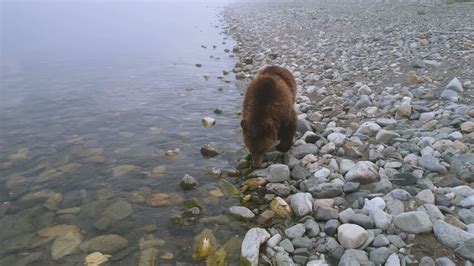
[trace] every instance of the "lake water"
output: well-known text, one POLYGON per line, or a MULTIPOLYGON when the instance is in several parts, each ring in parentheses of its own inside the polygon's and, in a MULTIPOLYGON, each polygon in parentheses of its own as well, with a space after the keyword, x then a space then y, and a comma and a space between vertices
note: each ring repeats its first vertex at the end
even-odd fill
POLYGON ((47 238, 37 234, 41 228, 63 224, 78 226, 83 241, 102 235, 117 234, 128 240, 129 246, 111 255, 112 264, 137 265, 140 254, 140 239, 146 236, 159 239, 158 263, 195 262, 191 257, 194 236, 205 228, 212 229, 220 245, 235 235, 242 237, 246 226, 223 216, 228 208, 239 203, 239 198, 226 193, 222 186, 222 179, 235 183, 238 177, 229 177, 224 173, 235 166, 237 159, 245 154, 240 135, 238 114, 240 110, 242 86, 234 78, 234 74, 224 75, 223 70, 230 71, 236 61, 230 56, 234 42, 225 33, 225 25, 220 14, 222 4, 213 3, 129 2, 107 1, 89 2, 3 1, 1 7, 0 144, 0 255, 0 266, 32 261, 34 265, 83 265, 86 253, 79 249, 54 261, 50 254, 57 235, 47 238), (170 218, 181 214, 187 207, 196 205, 190 199, 197 199, 201 212, 198 223, 190 225, 175 225, 170 218), (154 207, 145 200, 157 192, 174 195, 170 206, 154 207), (178 185, 185 173, 194 176, 199 184, 195 190, 183 191, 178 185), (202 146, 214 142, 222 154, 213 158, 204 158, 199 151, 202 146), (218 123, 209 129, 201 125, 201 118, 214 117, 218 123), (224 171, 222 178, 207 174, 215 167, 224 171), (180 149, 176 156, 165 156, 166 150, 180 149), (218 114, 213 111, 217 108, 223 112, 218 114))

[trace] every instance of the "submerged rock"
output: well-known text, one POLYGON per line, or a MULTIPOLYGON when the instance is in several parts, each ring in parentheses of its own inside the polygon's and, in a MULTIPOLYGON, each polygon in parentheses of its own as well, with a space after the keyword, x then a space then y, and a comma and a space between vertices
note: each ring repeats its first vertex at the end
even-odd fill
POLYGON ((109 235, 104 235, 93 238, 88 240, 84 242, 80 245, 80 250, 87 253, 92 252, 99 252, 107 254, 112 254, 129 246, 128 240, 118 235, 114 234, 109 235))
POLYGON ((215 251, 217 247, 217 241, 214 235, 211 230, 207 229, 203 229, 194 239, 194 251, 192 257, 196 260, 203 260, 207 258, 212 255, 215 251))

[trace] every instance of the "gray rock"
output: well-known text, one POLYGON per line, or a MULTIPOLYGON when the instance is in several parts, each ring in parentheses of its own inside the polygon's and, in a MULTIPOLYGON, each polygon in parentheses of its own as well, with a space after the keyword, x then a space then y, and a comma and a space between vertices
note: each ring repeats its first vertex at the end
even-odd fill
POLYGON ((339 220, 343 223, 349 223, 349 220, 351 216, 355 214, 354 210, 351 207, 340 212, 338 216, 339 220))
POLYGON ((340 146, 345 143, 344 142, 346 138, 347 137, 343 134, 338 132, 334 132, 330 134, 329 134, 327 138, 328 140, 329 141, 333 143, 337 146, 340 146))
POLYGON ((386 261, 385 266, 400 266, 401 264, 399 256, 395 253, 392 253, 388 258, 386 261))
POLYGON ((425 204, 417 208, 417 211, 422 211, 428 214, 430 218, 430 220, 434 223, 435 221, 440 219, 443 220, 446 218, 444 216, 438 207, 432 204, 425 204))
POLYGON ((370 252, 370 261, 374 262, 376 264, 384 264, 387 259, 392 252, 386 247, 380 247, 370 252))
POLYGON ((461 200, 460 205, 461 207, 465 208, 469 208, 474 207, 474 195, 470 196, 465 198, 466 199, 461 200))
POLYGON ((456 91, 444 89, 441 93, 440 96, 441 98, 446 100, 457 101, 456 98, 458 98, 458 93, 456 91))
POLYGON ((405 209, 404 203, 402 201, 395 199, 388 199, 386 203, 386 208, 388 213, 392 215, 397 215, 403 213, 405 209))
POLYGON ((428 257, 424 256, 426 257, 422 257, 420 260, 419 266, 435 266, 435 262, 432 258, 428 257))
POLYGON ((341 159, 339 163, 339 172, 342 174, 346 174, 350 169, 354 167, 355 163, 351 160, 347 159, 341 159))
POLYGON ((382 234, 378 234, 380 235, 377 235, 372 243, 372 246, 377 247, 384 247, 389 245, 390 243, 389 239, 384 235, 382 234))
POLYGON ((337 236, 339 243, 346 249, 350 249, 357 248, 363 245, 366 240, 367 240, 368 236, 368 232, 363 228, 358 225, 352 224, 344 224, 340 226, 339 225, 337 236))
POLYGON ((106 254, 112 254, 129 246, 128 240, 122 237, 115 234, 111 234, 109 235, 105 235, 99 236, 83 242, 79 247, 81 251, 88 253, 96 252, 100 252, 106 254))
POLYGON ((377 209, 370 211, 369 216, 370 214, 370 217, 374 223, 376 228, 384 230, 388 228, 388 227, 391 223, 393 218, 393 216, 388 214, 382 210, 378 209, 377 209))
POLYGON ((296 146, 291 149, 290 152, 292 154, 298 159, 302 159, 305 155, 310 154, 316 154, 318 151, 318 147, 314 144, 304 144, 302 145, 296 146))
POLYGON ((303 134, 304 133, 308 131, 313 131, 313 129, 310 121, 309 121, 305 119, 298 119, 297 127, 297 131, 303 134))
POLYGON ((439 266, 456 266, 456 265, 452 260, 447 257, 440 257, 442 258, 437 258, 435 261, 436 265, 439 266))
POLYGON ((395 226, 407 232, 416 234, 429 232, 433 229, 433 225, 429 217, 426 213, 418 211, 414 211, 410 212, 402 213, 394 217, 394 221, 393 222, 395 226))
POLYGON ((378 143, 387 144, 391 144, 394 140, 395 139, 400 137, 401 136, 397 133, 387 130, 381 129, 383 130, 378 131, 375 138, 378 143))
POLYGON ((370 229, 374 228, 374 223, 370 217, 366 215, 360 213, 356 213, 349 217, 349 222, 352 223, 359 225, 365 228, 366 229, 370 229))
POLYGON ((279 244, 282 238, 280 234, 278 233, 274 235, 266 242, 266 244, 268 247, 272 247, 272 248, 279 244))
POLYGON ((360 250, 352 249, 347 249, 339 262, 338 266, 346 266, 365 265, 369 266, 374 265, 369 259, 367 256, 366 252, 360 250))
POLYGON ((471 260, 469 261, 474 261, 474 236, 471 237, 471 238, 460 243, 458 247, 456 248, 455 252, 466 259, 471 260))
POLYGON ((421 113, 419 119, 421 121, 429 121, 433 119, 434 119, 435 115, 435 113, 433 112, 423 112, 425 113, 421 113))
POLYGON ((289 195, 291 193, 291 189, 289 185, 278 183, 268 183, 265 187, 268 192, 275 194, 279 196, 285 197, 289 195))
POLYGON ((329 237, 325 247, 328 252, 330 257, 336 259, 336 260, 340 260, 343 255, 345 250, 344 249, 334 238, 330 237, 329 237))
POLYGON ((245 207, 241 206, 232 206, 234 207, 230 207, 229 210, 230 214, 238 219, 244 220, 248 220, 247 221, 252 219, 256 216, 255 215, 252 211, 245 207))
POLYGON ((368 107, 372 105, 372 103, 370 99, 367 95, 361 95, 359 99, 357 101, 354 106, 357 109, 362 109, 368 107))
POLYGON ((185 190, 189 190, 194 189, 197 185, 197 183, 194 177, 190 176, 192 175, 185 174, 185 175, 182 179, 182 180, 179 185, 180 185, 181 188, 185 190))
POLYGON ((434 195, 431 190, 427 189, 421 191, 416 195, 416 199, 419 203, 424 204, 433 204, 435 203, 435 199, 434 195))
POLYGON ((405 190, 403 189, 393 189, 389 194, 392 198, 404 201, 411 199, 411 194, 405 190))
POLYGON ((438 159, 436 157, 429 155, 425 155, 418 159, 418 165, 427 170, 434 172, 442 173, 446 173, 447 172, 446 167, 440 164, 438 159))
POLYGON ((278 182, 288 181, 290 178, 290 171, 288 166, 283 164, 273 164, 268 167, 268 173, 265 178, 268 182, 273 183, 280 183, 278 182))
POLYGON ((306 229, 306 234, 310 237, 315 237, 319 234, 320 230, 318 223, 311 219, 307 219, 304 224, 306 229))
POLYGON ((290 205, 293 211, 296 216, 301 217, 306 215, 312 212, 313 204, 313 199, 310 193, 302 193, 300 192, 290 196, 289 199, 290 205))
POLYGON ((292 239, 297 237, 301 237, 305 234, 306 228, 305 230, 305 225, 300 223, 301 224, 297 224, 285 230, 285 235, 288 237, 292 239))
POLYGON ((390 118, 377 118, 375 122, 379 125, 383 127, 394 125, 396 125, 398 123, 397 120, 390 118))
POLYGON ((393 184, 403 186, 407 186, 416 185, 418 180, 418 178, 414 175, 411 173, 399 173, 401 174, 397 174, 390 179, 393 184))
POLYGON ((458 213, 459 217, 464 223, 469 224, 474 223, 474 210, 470 209, 461 209, 458 213))
POLYGON ((289 239, 285 239, 281 241, 279 245, 286 251, 290 253, 293 253, 294 249, 294 247, 290 240, 289 239))
POLYGON ((326 221, 332 219, 337 219, 339 214, 339 213, 336 209, 328 207, 321 207, 317 208, 315 213, 315 217, 317 221, 326 221))
POLYGON ((383 193, 385 194, 389 192, 393 189, 393 186, 390 180, 384 179, 377 182, 376 181, 375 186, 374 191, 377 193, 383 193))
POLYGON ((373 163, 369 161, 360 161, 355 164, 355 166, 350 169, 345 175, 345 179, 350 182, 358 182, 364 184, 372 182, 377 181, 379 177, 378 172, 378 167, 373 163))
POLYGON ((250 265, 254 266, 258 266, 260 244, 261 245, 271 237, 269 233, 265 229, 259 228, 251 228, 246 234, 242 243, 241 249, 241 253, 242 257, 246 258, 250 264, 250 265))
POLYGON ((363 122, 359 127, 356 132, 357 133, 369 136, 372 136, 382 129, 377 123, 371 122, 363 122))
POLYGON ((340 225, 339 221, 335 219, 330 219, 332 220, 328 220, 324 225, 323 229, 326 234, 330 236, 332 236, 336 233, 337 229, 340 225))
POLYGON ((299 180, 303 180, 311 176, 310 172, 305 168, 298 164, 294 166, 291 172, 291 177, 292 175, 293 179, 299 180))
POLYGON ((297 248, 307 248, 309 249, 313 247, 313 243, 312 242, 309 238, 305 237, 299 237, 295 238, 291 241, 294 247, 297 248))
POLYGON ((404 241, 402 240, 400 236, 396 235, 387 235, 388 240, 389 238, 390 243, 394 245, 395 247, 400 248, 405 247, 406 245, 404 241))
POLYGON ((456 249, 459 244, 469 239, 474 237, 474 235, 467 232, 459 228, 449 224, 441 220, 437 220, 433 226, 433 231, 436 238, 439 242, 448 247, 452 249, 456 249))
POLYGON ((464 92, 463 91, 462 85, 458 78, 454 78, 449 82, 445 88, 447 90, 451 90, 460 93, 464 92))
POLYGON ((360 183, 354 182, 348 182, 343 186, 343 190, 345 193, 349 193, 354 192, 358 190, 360 186, 360 183))

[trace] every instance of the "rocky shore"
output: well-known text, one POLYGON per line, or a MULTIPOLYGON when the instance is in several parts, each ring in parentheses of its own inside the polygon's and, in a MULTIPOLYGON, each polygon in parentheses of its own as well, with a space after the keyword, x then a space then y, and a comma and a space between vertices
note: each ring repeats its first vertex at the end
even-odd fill
POLYGON ((253 170, 246 159, 240 160, 237 168, 244 174, 242 206, 231 207, 229 211, 235 218, 253 223, 242 242, 241 265, 472 265, 474 245, 474 156, 472 152, 474 141, 474 26, 474 2, 461 3, 400 1, 315 1, 265 2, 236 3, 228 6, 225 13, 229 32, 238 43, 233 50, 239 61, 233 70, 237 79, 248 80, 264 65, 279 65, 292 70, 298 85, 297 109, 299 113, 298 133, 291 151, 287 155, 269 151, 263 169, 253 170))

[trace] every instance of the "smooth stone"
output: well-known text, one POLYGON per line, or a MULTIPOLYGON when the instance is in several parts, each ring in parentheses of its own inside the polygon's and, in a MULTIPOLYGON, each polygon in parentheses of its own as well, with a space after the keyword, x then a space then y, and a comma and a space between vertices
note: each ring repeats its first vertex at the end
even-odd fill
POLYGON ((359 161, 346 173, 345 177, 346 181, 353 182, 358 182, 364 184, 372 182, 377 181, 379 177, 378 172, 378 167, 373 163, 369 161, 359 161))
POLYGON ((418 165, 423 168, 430 171, 435 172, 441 173, 445 173, 447 172, 446 167, 440 164, 438 159, 435 157, 431 155, 425 155, 418 159, 418 165))
POLYGON ((455 252, 460 255, 464 258, 470 260, 470 261, 474 261, 474 236, 471 237, 471 238, 460 243, 459 242, 459 246, 456 248, 455 252))
POLYGON ((298 159, 302 159, 305 156, 309 154, 316 154, 318 151, 318 146, 314 144, 304 144, 302 145, 296 146, 291 149, 290 152, 292 154, 298 159))
POLYGON ((51 248, 51 255, 54 260, 58 260, 66 256, 74 253, 78 250, 79 246, 81 243, 82 239, 80 234, 70 232, 62 236, 57 237, 54 241, 51 248))
POLYGON ((296 216, 301 217, 306 215, 312 212, 313 203, 313 199, 311 194, 309 193, 304 193, 301 192, 294 194, 289 197, 290 205, 293 211, 296 216))
POLYGON ((435 203, 435 199, 434 195, 431 190, 427 189, 420 191, 416 196, 416 200, 421 204, 433 204, 435 203))
POLYGON ((265 178, 268 182, 273 183, 277 183, 285 181, 288 181, 290 178, 290 171, 288 166, 287 165, 279 164, 275 164, 268 167, 268 173, 265 178))
POLYGON ((126 248, 129 244, 128 240, 120 236, 113 234, 105 235, 99 236, 83 242, 80 246, 80 250, 87 253, 96 252, 100 252, 106 254, 112 254, 122 249, 126 248))
POLYGON ((376 264, 381 264, 385 263, 385 262, 391 253, 391 251, 386 247, 380 247, 370 252, 369 256, 370 260, 376 264))
POLYGON ((462 85, 458 78, 454 78, 449 82, 445 88, 445 89, 455 91, 455 92, 462 93, 463 91, 462 85))
POLYGON ((257 266, 259 261, 259 253, 260 245, 267 241, 271 236, 265 229, 259 228, 251 228, 246 234, 242 243, 241 252, 242 256, 249 262, 251 266, 257 266))
POLYGON ((290 253, 292 253, 294 251, 294 247, 290 240, 289 239, 285 239, 281 241, 279 245, 280 246, 286 251, 290 253))
POLYGON ((392 253, 387 259, 385 263, 385 266, 401 266, 400 258, 399 257, 396 253, 392 253))
POLYGON ((289 228, 288 228, 284 231, 286 236, 291 239, 298 237, 302 237, 305 233, 306 229, 305 230, 305 225, 300 223, 301 224, 297 224, 289 228))
POLYGON ((395 139, 400 137, 401 136, 397 133, 387 130, 381 129, 383 130, 378 131, 375 138, 378 143, 387 144, 391 144, 395 139))
POLYGON ((229 211, 231 215, 239 219, 246 220, 250 220, 254 218, 255 216, 255 215, 252 211, 245 207, 241 206, 234 206, 229 208, 229 211))
POLYGON ((368 233, 365 229, 358 225, 352 224, 344 224, 340 226, 339 225, 337 236, 338 240, 342 246, 346 249, 355 249, 361 246, 366 241, 368 237, 368 233))
POLYGON ((371 211, 370 210, 369 215, 370 217, 374 223, 376 228, 384 230, 388 228, 388 227, 391 223, 393 219, 393 216, 388 214, 382 210, 378 209, 376 209, 371 211))
POLYGON ((339 262, 338 266, 349 266, 362 265, 366 265, 368 266, 375 265, 371 262, 370 262, 368 257, 367 256, 366 252, 360 250, 352 249, 346 249, 344 253, 339 262))
POLYGON ((310 237, 315 237, 319 234, 320 230, 318 223, 311 219, 309 219, 305 221, 304 226, 305 224, 306 234, 310 237))
POLYGON ((449 224, 441 220, 437 220, 433 226, 433 231, 436 238, 440 243, 452 249, 456 249, 459 245, 461 243, 469 239, 474 237, 474 235, 467 232, 455 226, 449 224))
POLYGON ((389 239, 384 235, 382 234, 378 235, 377 235, 372 243, 372 246, 377 247, 384 247, 389 245, 390 243, 389 239))
POLYGON ((442 258, 437 258, 435 261, 436 265, 439 266, 456 266, 456 265, 452 260, 447 257, 440 257, 442 258))
POLYGON ((399 214, 395 216, 393 222, 395 226, 407 232, 415 234, 431 232, 433 225, 429 217, 426 213, 418 211, 413 211, 399 214))
POLYGON ((420 259, 419 266, 435 266, 435 262, 432 258, 425 256, 420 259))

